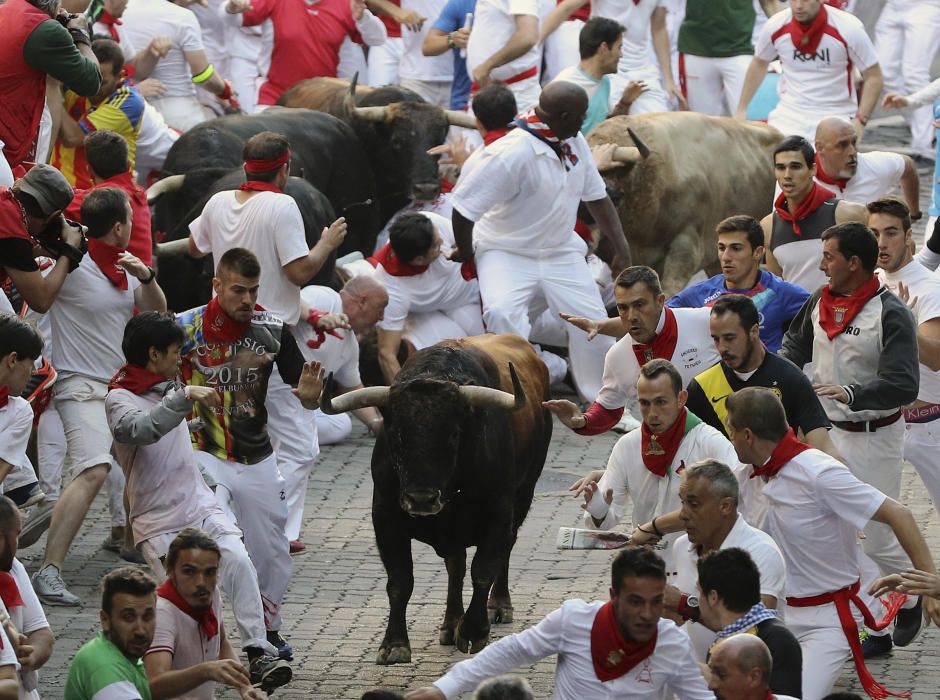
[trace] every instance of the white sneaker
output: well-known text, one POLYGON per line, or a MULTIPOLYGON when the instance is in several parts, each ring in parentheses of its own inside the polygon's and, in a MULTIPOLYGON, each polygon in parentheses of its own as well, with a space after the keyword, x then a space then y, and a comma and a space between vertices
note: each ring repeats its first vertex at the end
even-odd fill
POLYGON ((62 578, 61 573, 55 565, 47 565, 34 574, 31 578, 34 590, 41 601, 50 605, 69 606, 80 606, 81 602, 79 598, 68 591, 62 578))
POLYGON ((56 501, 48 500, 44 500, 30 509, 23 520, 23 524, 18 541, 18 548, 23 549, 32 545, 39 539, 48 528, 51 522, 52 514, 56 501))

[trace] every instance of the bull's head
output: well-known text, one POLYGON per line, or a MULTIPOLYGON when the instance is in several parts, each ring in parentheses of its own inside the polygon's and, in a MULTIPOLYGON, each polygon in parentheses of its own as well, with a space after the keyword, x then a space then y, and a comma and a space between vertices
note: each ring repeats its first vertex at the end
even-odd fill
POLYGON ((369 406, 385 409, 385 440, 390 466, 394 469, 400 483, 399 500, 401 508, 411 516, 425 516, 439 513, 460 488, 458 481, 458 463, 461 458, 481 452, 480 447, 488 422, 505 419, 492 414, 497 411, 514 411, 526 405, 526 396, 514 367, 509 364, 513 394, 486 386, 463 385, 444 379, 421 377, 396 382, 390 387, 372 387, 356 390, 333 398, 334 385, 331 375, 326 382, 320 403, 322 412, 331 415, 369 406))

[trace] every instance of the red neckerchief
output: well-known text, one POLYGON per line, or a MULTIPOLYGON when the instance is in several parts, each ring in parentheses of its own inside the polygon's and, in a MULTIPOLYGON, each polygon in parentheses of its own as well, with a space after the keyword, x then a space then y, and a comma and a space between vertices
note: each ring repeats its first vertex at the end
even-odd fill
POLYGON ((828 16, 825 5, 821 5, 818 14, 809 24, 803 24, 792 18, 788 25, 788 30, 793 44, 796 50, 804 54, 814 55, 825 32, 828 16))
POLYGON ((208 608, 198 611, 192 608, 182 597, 171 580, 167 578, 157 589, 157 595, 167 600, 198 623, 200 631, 207 639, 211 639, 219 633, 219 623, 211 604, 208 608))
MULTIPOLYGON (((236 321, 226 314, 218 302, 218 298, 214 297, 207 305, 204 313, 202 333, 205 343, 232 343, 241 339, 250 326, 250 320, 242 323, 236 321)), ((262 310, 262 307, 256 305, 254 310, 262 310)))
POLYGON ((702 421, 684 407, 678 417, 670 428, 658 435, 653 435, 644 421, 641 425, 641 457, 647 470, 659 477, 664 478, 675 457, 682 440, 689 430, 702 421))
POLYGON ((774 448, 768 461, 760 467, 755 466, 749 478, 764 476, 771 478, 775 476, 785 464, 799 454, 812 448, 809 444, 799 442, 791 426, 786 434, 774 448))
POLYGON ((388 274, 398 277, 416 276, 427 271, 429 265, 413 265, 403 262, 399 257, 395 255, 389 242, 368 260, 374 266, 380 263, 388 274))
POLYGON ((16 582, 11 573, 4 571, 0 571, 0 597, 8 611, 17 606, 26 606, 21 596, 16 582))
POLYGON ((829 185, 833 185, 839 187, 840 192, 844 192, 850 178, 846 178, 830 177, 823 169, 818 154, 815 156, 815 162, 817 170, 817 177, 823 182, 829 185))
POLYGON ((279 193, 283 193, 282 189, 273 183, 254 180, 249 180, 239 185, 239 190, 244 191, 265 191, 279 193))
POLYGON ((103 10, 97 21, 107 26, 111 39, 120 44, 120 38, 116 26, 119 26, 123 24, 121 20, 110 13, 106 10, 103 10))
POLYGON ((603 683, 623 676, 645 659, 652 655, 657 644, 658 628, 649 641, 642 643, 635 643, 624 640, 615 616, 612 601, 608 601, 598 611, 594 619, 591 632, 591 655, 596 676, 603 683))
POLYGON ((575 167, 579 160, 567 140, 560 140, 555 134, 553 130, 538 117, 534 108, 522 114, 514 120, 513 124, 527 132, 550 147, 560 159, 566 170, 570 170, 568 163, 575 167))
POLYGON ((489 131, 483 136, 484 146, 489 145, 506 135, 512 128, 510 125, 505 127, 497 128, 489 131))
POLYGON ((91 258, 102 272, 115 287, 126 291, 128 287, 127 275, 123 268, 117 267, 117 260, 125 251, 125 249, 110 245, 94 238, 88 237, 88 252, 91 258))
POLYGON ((673 311, 668 307, 664 307, 665 319, 663 327, 650 343, 633 343, 632 347, 638 363, 641 366, 654 359, 660 359, 671 360, 677 344, 677 323, 673 311))
POLYGON ((814 183, 812 189, 798 206, 796 212, 791 214, 787 208, 788 204, 785 196, 782 192, 774 203, 775 211, 781 219, 791 223, 795 234, 800 235, 799 221, 804 219, 821 206, 825 202, 836 196, 834 192, 814 183))
POLYGON ((336 329, 331 329, 325 330, 317 327, 319 320, 324 316, 329 315, 328 312, 324 312, 314 309, 309 309, 308 322, 313 329, 317 336, 317 340, 308 340, 306 344, 309 348, 316 349, 320 347, 326 339, 326 335, 330 335, 340 340, 344 340, 344 336, 339 333, 336 329))
POLYGON ((0 408, 4 408, 8 405, 9 399, 9 388, 6 386, 2 386, 0 389, 0 408))
POLYGON ((168 381, 168 378, 139 366, 131 364, 124 364, 111 380, 108 386, 109 390, 118 389, 124 389, 138 395, 148 392, 154 385, 168 381))
POLYGON ((880 288, 880 283, 877 277, 872 276, 869 280, 855 291, 852 295, 844 297, 832 295, 828 285, 822 287, 819 304, 819 323, 830 340, 841 334, 861 310, 877 293, 880 288))
POLYGON ((144 207, 148 206, 146 190, 137 183, 132 173, 128 171, 114 176, 103 181, 100 186, 111 184, 116 185, 130 195, 133 204, 138 207, 144 207))

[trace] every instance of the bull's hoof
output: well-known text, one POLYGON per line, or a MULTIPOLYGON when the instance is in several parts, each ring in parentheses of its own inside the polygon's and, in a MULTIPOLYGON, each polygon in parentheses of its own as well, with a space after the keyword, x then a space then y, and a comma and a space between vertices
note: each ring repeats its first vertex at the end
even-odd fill
POLYGON ((391 646, 382 646, 379 651, 376 661, 377 665, 389 665, 401 663, 409 663, 411 660, 411 651, 410 646, 404 645, 395 645, 391 646))
POLYGON ((488 605, 488 619, 491 624, 507 624, 513 622, 513 606, 510 604, 504 604, 491 601, 488 605))
POLYGON ((462 632, 463 625, 459 625, 456 630, 455 637, 455 644, 458 650, 464 653, 475 654, 484 648, 488 643, 489 636, 488 631, 483 633, 483 636, 474 640, 464 636, 462 632))

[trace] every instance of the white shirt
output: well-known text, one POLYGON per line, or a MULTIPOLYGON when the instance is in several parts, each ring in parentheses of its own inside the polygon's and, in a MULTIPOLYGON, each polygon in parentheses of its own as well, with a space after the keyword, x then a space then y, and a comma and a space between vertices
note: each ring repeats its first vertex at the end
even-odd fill
POLYGON ((86 255, 77 269, 68 275, 54 303, 48 313, 51 323, 56 368, 61 379, 73 373, 108 383, 125 361, 121 345, 127 321, 133 316, 135 307, 134 292, 140 285, 139 279, 125 272, 128 282, 128 290, 121 290, 112 284, 89 255, 86 255))
POLYGON ((672 621, 659 619, 656 647, 653 654, 619 678, 602 683, 596 676, 591 655, 591 631, 595 617, 603 603, 569 599, 535 626, 518 633, 508 635, 487 646, 473 657, 457 664, 434 684, 449 700, 471 690, 484 680, 533 663, 549 655, 558 655, 553 698, 557 700, 663 700, 676 696, 682 700, 714 700, 692 656, 687 635, 676 627, 672 621))
POLYGON ((376 268, 374 276, 384 285, 388 293, 389 302, 384 312, 384 318, 376 324, 378 328, 388 331, 404 331, 408 314, 452 310, 469 304, 480 303, 479 286, 476 279, 466 280, 461 275, 461 264, 449 260, 445 256, 455 245, 451 222, 437 214, 423 213, 433 223, 443 242, 440 256, 433 261, 423 273, 410 276, 395 276, 390 274, 380 265, 376 268))
MULTIPOLYGON (((683 309, 672 309, 677 325, 677 343, 672 357, 668 358, 676 367, 682 377, 683 385, 687 386, 696 376, 721 360, 711 337, 709 325, 710 308, 683 309)), ((634 341, 628 333, 608 351, 605 359, 603 385, 595 401, 608 409, 618 409, 625 405, 629 397, 635 395, 636 382, 639 376, 640 367, 632 347, 634 341)), ((665 307, 656 328, 657 335, 665 325, 665 307)))
POLYGON ((537 257, 565 252, 586 253, 586 244, 574 231, 578 205, 582 201, 596 201, 607 197, 605 185, 597 170, 584 137, 579 133, 567 141, 578 160, 573 166, 566 158, 567 170, 553 149, 521 128, 517 128, 485 148, 470 173, 464 173, 452 194, 452 206, 469 220, 476 222, 473 233, 475 253, 496 249, 528 257, 537 257))
MULTIPOLYGON (((894 293, 898 294, 900 281, 909 289, 911 299, 917 299, 912 309, 918 326, 940 316, 940 279, 917 261, 913 260, 892 274, 879 268, 878 273, 879 280, 894 293)), ((918 399, 931 403, 940 403, 940 372, 934 371, 920 362, 920 379, 918 399)))
MULTIPOLYGON (((474 21, 467 48, 467 71, 471 76, 477 67, 505 46, 516 31, 515 15, 529 15, 541 18, 545 12, 545 0, 477 0, 474 21)), ((538 43, 523 55, 493 70, 490 75, 495 80, 506 80, 541 64, 541 44, 538 43)))
POLYGON ((28 401, 18 396, 10 396, 5 407, 0 408, 0 460, 6 462, 14 467, 29 467, 32 472, 32 467, 26 453, 31 432, 34 414, 28 401))
POLYGON ((416 32, 403 25, 401 27, 402 51, 399 67, 399 77, 403 79, 430 81, 452 81, 454 62, 452 52, 448 50, 437 56, 423 56, 422 45, 434 22, 444 9, 447 0, 403 0, 401 6, 403 10, 413 10, 427 18, 420 30, 416 32))
POLYGON ((612 18, 622 24, 625 28, 620 58, 618 65, 618 74, 623 75, 631 71, 647 69, 651 66, 657 66, 651 40, 651 17, 656 7, 665 6, 665 0, 640 0, 639 4, 631 0, 596 0, 591 3, 591 16, 612 18))
MULTIPOLYGON (((738 548, 748 552, 760 572, 760 595, 776 597, 779 609, 784 608, 786 585, 786 569, 782 553, 772 538, 766 533, 748 524, 743 516, 739 513, 734 525, 718 549, 738 548)), ((697 545, 691 544, 686 533, 675 541, 673 556, 676 570, 675 586, 682 592, 697 595, 698 572, 697 567, 699 558, 697 545)), ((693 651, 698 661, 704 662, 709 648, 714 641, 716 633, 701 624, 690 621, 684 626, 691 639, 693 651)))
POLYGON ((886 499, 885 494, 858 479, 842 464, 819 450, 811 449, 802 452, 783 466, 776 476, 766 481, 760 477, 749 479, 752 470, 748 468, 738 472, 744 511, 750 522, 767 532, 777 544, 785 560, 787 577, 786 594, 793 597, 807 597, 835 591, 854 584, 860 576, 857 533, 864 528, 886 499), (763 516, 753 517, 762 511, 763 516))
MULTIPOLYGON (((679 489, 682 474, 687 466, 704 459, 717 459, 734 469, 740 467, 733 445, 717 430, 702 421, 682 438, 675 456, 664 477, 660 477, 647 469, 642 460, 642 431, 637 429, 621 437, 613 448, 605 471, 599 482, 595 498, 611 489, 613 498, 606 516, 600 526, 596 526, 591 515, 585 512, 583 519, 586 527, 605 530, 613 529, 619 524, 626 511, 628 495, 633 504, 632 523, 634 527, 650 521, 653 517, 671 512, 680 508, 679 489)), ((680 537, 680 533, 672 533, 661 539, 666 548, 660 554, 667 563, 667 574, 673 575, 675 571, 673 556, 674 544, 680 537)))
MULTIPOLYGON (((319 348, 313 349, 306 346, 306 340, 317 340, 317 335, 309 323, 300 323, 294 329, 295 335, 306 359, 319 361, 327 374, 332 372, 337 383, 346 388, 362 385, 359 371, 359 347, 355 332, 339 328, 336 332, 342 336, 341 340, 329 334, 325 334, 325 339, 319 348)), ((301 289, 300 296, 308 307, 325 313, 334 314, 342 313, 342 301, 339 293, 327 287, 312 285, 301 289)))
MULTIPOLYGON (((22 634, 27 635, 38 630, 50 627, 41 604, 32 587, 30 577, 25 568, 19 560, 14 557, 10 572, 16 584, 24 605, 7 610, 14 625, 22 634)), ((38 671, 24 672, 20 670, 19 675, 20 679, 19 700, 39 700, 40 696, 37 689, 38 681, 38 671), (24 685, 34 689, 24 690, 24 685)))
POLYGON ((162 97, 196 97, 195 86, 192 82, 192 75, 185 53, 204 50, 200 25, 194 13, 189 9, 164 0, 130 0, 122 19, 127 36, 135 46, 147 46, 153 38, 160 36, 171 39, 171 46, 167 55, 160 59, 150 77, 160 80, 168 88, 162 97))
MULTIPOLYGON (((133 59, 137 53, 136 47, 133 42, 129 37, 126 29, 123 23, 119 25, 114 25, 118 36, 118 42, 123 52, 126 61, 133 59)), ((110 38, 111 35, 108 26, 100 22, 96 22, 93 26, 93 35, 99 35, 110 38)), ((149 40, 146 46, 149 46, 149 40)))
POLYGON ((297 203, 288 195, 267 191, 258 192, 240 204, 236 197, 237 190, 219 192, 211 197, 200 216, 190 224, 191 238, 200 251, 213 254, 217 264, 223 253, 234 247, 245 247, 257 256, 261 265, 261 273, 258 303, 287 324, 297 324, 300 314, 299 288, 286 277, 282 266, 309 254, 303 222, 297 203))
POLYGON ((766 61, 781 60, 785 82, 781 87, 779 108, 802 114, 824 116, 854 114, 859 106, 852 72, 854 67, 863 72, 878 62, 877 52, 861 21, 848 13, 827 6, 828 24, 831 30, 823 35, 816 52, 813 56, 797 52, 788 31, 782 28, 792 20, 792 11, 787 9, 771 17, 763 28, 755 46, 755 56, 766 61))
POLYGON ((866 152, 857 155, 858 164, 856 174, 848 181, 844 190, 835 185, 816 180, 822 186, 834 192, 839 199, 866 204, 894 192, 898 187, 905 168, 905 160, 901 154, 881 151, 866 152))

